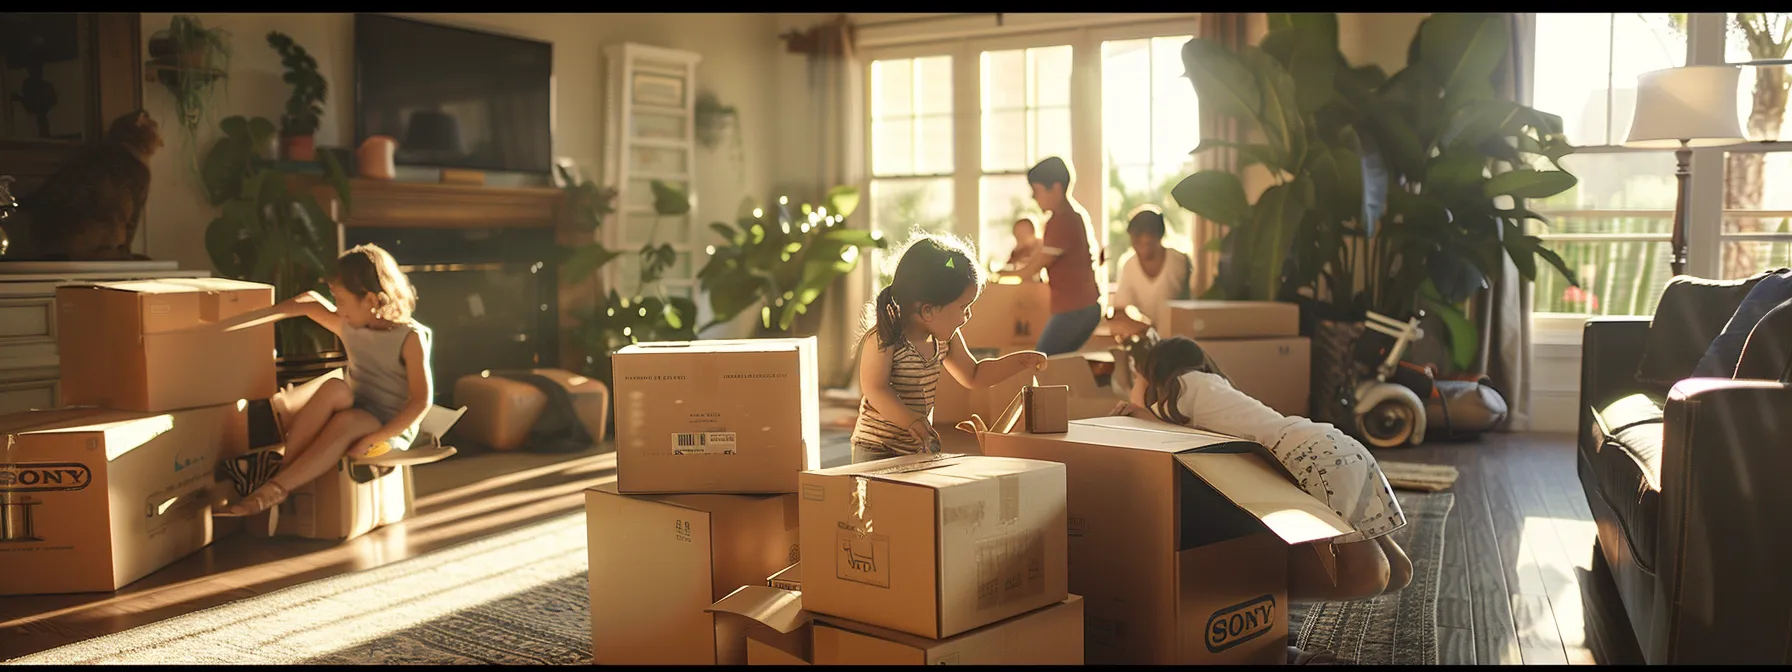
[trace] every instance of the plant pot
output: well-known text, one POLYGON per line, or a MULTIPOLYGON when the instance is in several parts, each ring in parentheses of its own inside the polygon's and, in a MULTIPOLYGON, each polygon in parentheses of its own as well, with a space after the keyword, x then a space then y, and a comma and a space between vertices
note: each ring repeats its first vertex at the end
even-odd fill
POLYGON ((1314 324, 1311 340, 1311 366, 1310 401, 1313 420, 1329 423, 1349 433, 1354 426, 1355 385, 1366 373, 1361 365, 1354 360, 1353 349, 1366 328, 1363 322, 1338 322, 1319 318, 1314 324))
POLYGON ((285 160, 307 162, 316 160, 315 139, 313 135, 296 135, 292 136, 281 136, 280 143, 280 153, 285 160))

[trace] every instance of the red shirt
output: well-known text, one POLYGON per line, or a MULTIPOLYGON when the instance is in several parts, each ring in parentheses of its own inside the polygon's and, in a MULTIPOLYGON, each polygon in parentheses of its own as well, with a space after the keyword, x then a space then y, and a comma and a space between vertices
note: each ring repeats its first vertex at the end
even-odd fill
POLYGON ((1082 213, 1073 206, 1064 208, 1062 213, 1054 211, 1044 227, 1043 244, 1046 252, 1058 251, 1057 257, 1045 267, 1049 285, 1051 311, 1055 314, 1073 311, 1098 303, 1100 293, 1095 274, 1096 249, 1082 213))

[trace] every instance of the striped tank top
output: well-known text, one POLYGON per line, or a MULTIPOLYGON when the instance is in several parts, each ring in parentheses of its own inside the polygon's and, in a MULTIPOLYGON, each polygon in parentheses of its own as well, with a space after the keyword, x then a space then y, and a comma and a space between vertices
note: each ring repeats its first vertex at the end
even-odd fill
MULTIPOLYGON (((908 409, 925 417, 931 424, 936 388, 943 371, 943 363, 949 350, 949 344, 935 344, 935 355, 930 358, 924 355, 911 343, 904 339, 895 349, 889 378, 890 384, 897 397, 908 409)), ((853 445, 872 452, 887 452, 895 454, 911 454, 927 451, 938 452, 939 445, 923 446, 912 436, 907 428, 894 423, 878 412, 868 399, 862 399, 859 416, 851 438, 853 445)))

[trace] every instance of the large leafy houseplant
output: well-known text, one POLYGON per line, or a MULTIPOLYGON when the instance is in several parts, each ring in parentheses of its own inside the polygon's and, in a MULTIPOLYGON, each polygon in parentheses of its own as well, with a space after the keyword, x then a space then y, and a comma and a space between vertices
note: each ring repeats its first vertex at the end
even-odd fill
POLYGON ((710 227, 727 242, 715 247, 708 262, 698 275, 700 286, 708 296, 714 320, 704 328, 729 321, 757 305, 763 332, 786 334, 837 279, 855 269, 865 248, 886 249, 887 241, 876 232, 849 228, 844 223, 858 206, 859 194, 853 187, 839 186, 828 191, 825 206, 800 205, 800 216, 792 216, 786 199, 781 198, 776 213, 757 208, 734 225, 717 222, 710 227))
POLYGON ((1303 294, 1317 300, 1324 319, 1359 323, 1367 310, 1402 319, 1421 306, 1443 314, 1455 360, 1464 366, 1476 350, 1475 332, 1457 306, 1488 285, 1508 257, 1525 279, 1535 279, 1539 258, 1574 282, 1562 259, 1525 230, 1525 220, 1543 218, 1523 207, 1524 200, 1545 198, 1573 188, 1577 181, 1558 164, 1570 152, 1557 117, 1497 97, 1492 80, 1510 44, 1506 22, 1497 14, 1434 14, 1423 22, 1409 48, 1406 67, 1390 76, 1377 66, 1350 66, 1339 49, 1335 14, 1270 14, 1270 30, 1259 44, 1233 52, 1207 39, 1192 39, 1182 51, 1186 72, 1202 102, 1261 136, 1260 143, 1203 142, 1198 151, 1227 147, 1236 150, 1239 166, 1262 165, 1274 182, 1252 204, 1237 174, 1209 169, 1189 176, 1171 192, 1179 204, 1226 228, 1220 244, 1226 253, 1213 298, 1294 300, 1303 294))
MULTIPOLYGON (((205 231, 206 250, 218 272, 224 276, 274 285, 278 301, 309 290, 323 290, 335 246, 335 220, 309 192, 288 182, 299 173, 265 155, 276 128, 267 118, 231 116, 219 122, 223 135, 207 154, 200 169, 209 204, 220 209, 205 231)), ((334 337, 307 320, 285 320, 276 326, 277 346, 282 357, 310 356, 332 349, 334 337)), ((325 182, 334 190, 345 212, 352 205, 347 177, 332 155, 321 154, 325 182)))

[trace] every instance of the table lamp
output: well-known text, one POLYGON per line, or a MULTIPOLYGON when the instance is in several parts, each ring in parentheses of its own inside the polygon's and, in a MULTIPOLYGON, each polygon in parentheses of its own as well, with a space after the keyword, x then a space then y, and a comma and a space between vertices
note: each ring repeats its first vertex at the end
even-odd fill
POLYGON ((1670 265, 1675 275, 1683 275, 1687 261, 1688 200, 1691 152, 1693 148, 1719 147, 1746 142, 1737 107, 1740 67, 1727 66, 1690 66, 1651 71, 1638 76, 1636 103, 1631 129, 1624 145, 1630 148, 1676 149, 1677 195, 1672 229, 1670 265))

